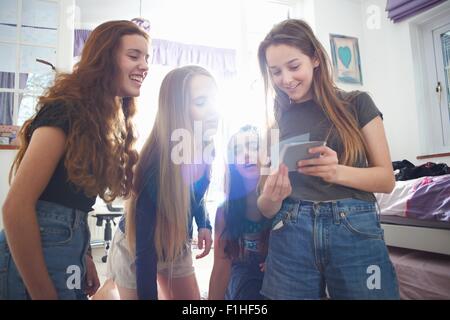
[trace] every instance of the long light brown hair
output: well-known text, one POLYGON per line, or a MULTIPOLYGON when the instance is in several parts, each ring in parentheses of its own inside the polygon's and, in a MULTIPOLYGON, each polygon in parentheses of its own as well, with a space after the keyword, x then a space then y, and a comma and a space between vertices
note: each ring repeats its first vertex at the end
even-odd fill
MULTIPOLYGON (((296 19, 288 19, 274 26, 259 45, 258 56, 260 69, 263 77, 265 90, 267 96, 269 91, 269 82, 270 78, 266 58, 266 51, 269 46, 275 46, 283 44, 299 49, 304 54, 319 61, 319 66, 314 69, 312 87, 313 99, 322 109, 334 127, 343 144, 343 152, 339 156, 339 163, 347 165, 354 165, 358 159, 363 159, 366 153, 366 149, 363 137, 356 120, 348 108, 349 103, 351 103, 357 93, 342 95, 333 80, 331 66, 329 58, 324 48, 315 36, 311 28, 306 22, 296 19)), ((278 88, 270 81, 275 92, 275 101, 274 105, 275 121, 279 121, 284 110, 290 106, 289 96, 278 88)))
MULTIPOLYGON (((213 79, 210 73, 202 67, 196 66, 185 66, 171 71, 164 78, 160 89, 158 109, 153 128, 141 152, 136 168, 131 198, 126 202, 126 236, 131 252, 135 252, 136 244, 136 201, 150 179, 154 179, 157 184, 156 222, 154 239, 157 255, 159 261, 172 261, 180 254, 187 244, 188 236, 188 218, 190 214, 191 184, 185 181, 192 181, 192 177, 187 177, 191 172, 182 164, 175 164, 171 158, 171 152, 176 143, 170 140, 172 133, 178 129, 185 129, 193 133, 193 121, 190 114, 190 102, 192 98, 190 92, 190 84, 194 76, 199 75, 207 76, 213 79)), ((144 199, 145 202, 151 199, 144 199)))
MULTIPOLYGON (((69 180, 84 191, 86 195, 92 197, 98 195, 106 201, 113 201, 117 196, 126 197, 130 195, 133 173, 133 168, 137 161, 138 155, 134 148, 136 136, 131 120, 136 111, 135 98, 122 98, 116 97, 118 81, 113 81, 118 78, 119 71, 117 60, 117 55, 122 35, 140 35, 148 41, 148 35, 132 22, 128 21, 111 21, 102 24, 92 31, 82 51, 81 59, 75 66, 72 73, 56 75, 55 83, 39 98, 37 108, 39 112, 56 104, 65 104, 70 125, 70 129, 66 140, 64 164, 67 171, 69 180)), ((9 177, 11 183, 12 176, 18 169, 30 142, 31 137, 32 125, 36 115, 24 123, 19 133, 20 149, 13 163, 9 177)))

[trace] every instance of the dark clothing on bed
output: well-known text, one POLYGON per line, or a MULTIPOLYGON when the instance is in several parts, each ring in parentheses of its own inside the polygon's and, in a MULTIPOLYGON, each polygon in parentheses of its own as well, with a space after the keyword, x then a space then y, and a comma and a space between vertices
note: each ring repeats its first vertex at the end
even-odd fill
MULTIPOLYGON (((338 153, 338 157, 343 151, 343 145, 335 129, 333 129, 330 121, 326 116, 321 107, 316 104, 312 99, 304 102, 291 104, 287 110, 283 111, 278 121, 278 125, 280 129, 280 141, 304 134, 309 135, 309 141, 322 141, 326 140, 326 145, 338 153)), ((373 193, 367 192, 344 186, 335 184, 331 184, 318 177, 304 175, 297 172, 289 172, 289 176, 292 187, 292 193, 290 197, 297 200, 322 201, 326 201, 350 198, 373 202, 376 201, 373 193)), ((349 106, 351 112, 354 116, 360 129, 376 117, 383 116, 367 93, 361 92, 354 98, 349 106)), ((365 157, 353 165, 356 167, 367 167, 367 162, 365 157)), ((349 93, 340 93, 344 96, 349 93)))
POLYGON ((430 176, 438 176, 448 174, 450 174, 450 168, 444 163, 435 164, 437 163, 428 162, 419 166, 416 166, 407 160, 403 160, 401 161, 393 161, 393 169, 400 171, 395 175, 396 181, 402 181, 416 179, 421 177, 430 176))

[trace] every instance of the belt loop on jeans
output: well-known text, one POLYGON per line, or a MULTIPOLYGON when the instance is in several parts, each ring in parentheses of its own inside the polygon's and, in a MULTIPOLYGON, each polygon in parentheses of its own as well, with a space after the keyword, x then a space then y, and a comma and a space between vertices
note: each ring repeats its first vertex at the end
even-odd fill
POLYGON ((379 223, 381 219, 381 209, 379 205, 378 200, 376 200, 375 203, 375 208, 377 220, 379 223))
POLYGON ((339 207, 337 201, 332 201, 332 206, 333 220, 334 224, 339 225, 340 223, 340 216, 339 207))
POLYGON ((314 214, 317 215, 318 213, 318 209, 320 205, 320 202, 313 202, 313 206, 312 204, 314 214))
POLYGON ((73 215, 74 215, 73 219, 73 223, 72 227, 75 228, 76 228, 81 225, 82 221, 82 220, 84 217, 85 216, 82 211, 77 209, 73 209, 73 215))

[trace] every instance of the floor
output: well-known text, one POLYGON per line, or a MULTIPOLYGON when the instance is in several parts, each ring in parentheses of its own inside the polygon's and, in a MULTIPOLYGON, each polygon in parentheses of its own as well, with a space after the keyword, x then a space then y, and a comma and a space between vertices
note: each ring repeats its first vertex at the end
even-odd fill
MULTIPOLYGON (((197 279, 199 286, 201 296, 202 300, 207 298, 208 289, 209 285, 209 280, 213 264, 213 249, 211 249, 210 253, 205 257, 201 259, 195 259, 195 256, 202 251, 193 246, 193 250, 194 266, 197 279)), ((104 247, 94 247, 92 252, 94 261, 95 262, 101 286, 105 283, 107 279, 106 274, 106 265, 108 264, 102 262, 102 258, 104 254, 104 247)), ((93 299, 118 299, 118 294, 114 288, 109 285, 107 289, 106 287, 97 294, 93 299)))

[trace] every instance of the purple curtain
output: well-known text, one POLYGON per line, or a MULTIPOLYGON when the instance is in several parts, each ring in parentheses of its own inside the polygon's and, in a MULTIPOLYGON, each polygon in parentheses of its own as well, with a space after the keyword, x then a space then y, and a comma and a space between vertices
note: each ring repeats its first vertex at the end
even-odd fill
POLYGON ((191 64, 195 64, 203 66, 213 72, 226 78, 234 76, 236 73, 236 50, 210 47, 205 46, 191 45, 157 39, 152 39, 152 45, 153 53, 152 60, 152 64, 157 64, 173 66, 181 66, 191 64))
POLYGON ((78 29, 76 29, 74 35, 74 57, 79 56, 81 55, 82 49, 88 37, 91 32, 90 30, 78 29))
POLYGON ((386 12, 388 10, 388 17, 395 23, 402 21, 417 14, 427 10, 437 5, 446 1, 447 0, 387 0, 386 12))
MULTIPOLYGON (((153 52, 151 64, 156 64, 173 66, 177 67, 189 64, 198 64, 223 77, 228 78, 236 75, 236 54, 235 50, 230 49, 214 48, 205 46, 191 45, 157 39, 152 39, 152 50, 153 52)), ((91 31, 87 30, 75 30, 75 35, 74 56, 81 56, 82 49, 91 31)))

